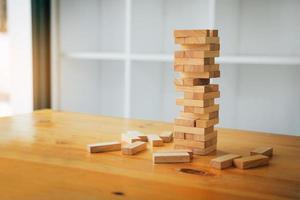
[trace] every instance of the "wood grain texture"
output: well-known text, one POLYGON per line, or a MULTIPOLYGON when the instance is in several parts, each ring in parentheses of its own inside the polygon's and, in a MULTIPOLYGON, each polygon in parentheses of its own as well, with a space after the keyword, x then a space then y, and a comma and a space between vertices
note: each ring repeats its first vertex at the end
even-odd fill
MULTIPOLYGON (((218 129, 218 151, 208 156, 194 156, 192 163, 157 165, 152 165, 152 153, 149 149, 131 157, 122 156, 120 151, 97 154, 91 154, 86 151, 86 145, 91 143, 119 140, 120 134, 130 130, 137 130, 146 134, 157 133, 167 130, 171 131, 174 124, 141 120, 133 120, 73 113, 55 112, 44 110, 32 114, 0 118, 0 200, 13 200, 17 199, 28 200, 42 200, 70 199, 75 200, 98 199, 196 199, 248 199, 262 200, 295 199, 300 199, 300 159, 300 137, 270 134, 228 129, 218 129), (276 152, 270 161, 270 165, 249 170, 241 170, 234 168, 221 171, 210 167, 209 163, 212 158, 229 153, 233 153, 245 156, 253 149, 259 146, 272 146, 276 152)), ((173 143, 165 143, 164 147, 157 147, 161 149, 173 149, 173 143)))

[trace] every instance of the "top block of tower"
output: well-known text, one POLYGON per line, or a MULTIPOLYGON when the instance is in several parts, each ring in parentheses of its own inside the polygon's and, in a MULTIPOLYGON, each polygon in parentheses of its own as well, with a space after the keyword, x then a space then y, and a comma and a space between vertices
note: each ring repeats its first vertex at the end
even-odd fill
POLYGON ((174 37, 217 37, 218 35, 218 30, 211 30, 205 29, 207 30, 175 30, 174 33, 174 37))
POLYGON ((180 44, 192 45, 193 44, 219 44, 218 30, 210 30, 204 29, 206 30, 176 30, 174 31, 175 43, 180 44))

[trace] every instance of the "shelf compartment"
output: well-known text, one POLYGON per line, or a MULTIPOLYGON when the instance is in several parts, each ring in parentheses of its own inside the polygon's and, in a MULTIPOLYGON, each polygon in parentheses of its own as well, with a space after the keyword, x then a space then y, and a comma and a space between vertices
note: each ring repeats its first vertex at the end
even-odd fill
POLYGON ((300 39, 299 35, 300 29, 299 21, 291 19, 299 19, 300 15, 299 11, 300 7, 300 1, 289 0, 283 1, 279 0, 275 0, 271 3, 267 0, 254 0, 250 1, 246 0, 230 0, 226 1, 216 1, 216 26, 219 30, 219 35, 221 39, 221 52, 226 55, 246 55, 269 56, 300 56, 300 39))
POLYGON ((60 99, 61 110, 67 111, 88 113, 115 116, 123 116, 124 112, 124 107, 123 103, 124 95, 124 62, 120 61, 101 61, 93 60, 85 61, 79 60, 66 60, 62 60, 62 65, 60 77, 60 89, 59 93, 60 99))
POLYGON ((123 52, 125 43, 125 19, 124 21, 125 12, 124 8, 125 4, 123 0, 114 0, 110 1, 102 0, 89 0, 88 2, 80 0, 74 0, 70 2, 69 0, 61 0, 59 3, 59 37, 61 52, 80 51, 102 51, 123 52))
POLYGON ((196 29, 207 28, 209 25, 209 0, 191 0, 187 1, 177 0, 155 0, 151 1, 145 0, 132 0, 132 26, 131 45, 133 53, 147 53, 151 54, 170 53, 174 52, 175 46, 173 36, 173 31, 176 29, 196 29))

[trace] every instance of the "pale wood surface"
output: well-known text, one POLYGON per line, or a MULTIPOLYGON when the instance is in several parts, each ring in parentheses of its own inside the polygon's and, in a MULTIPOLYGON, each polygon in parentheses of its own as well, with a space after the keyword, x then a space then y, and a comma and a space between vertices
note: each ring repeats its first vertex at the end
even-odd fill
MULTIPOLYGON (((82 199, 86 200, 91 199, 240 199, 300 199, 300 137, 277 135, 226 129, 219 129, 218 140, 218 153, 208 156, 196 156, 192 163, 172 164, 152 164, 152 156, 151 149, 134 156, 122 156, 121 151, 95 154, 87 153, 86 144, 120 139, 120 133, 129 130, 139 130, 148 134, 171 130, 173 125, 159 122, 136 120, 127 120, 120 118, 103 117, 71 113, 55 112, 44 110, 32 114, 0 119, 0 199, 36 199, 40 200, 49 199, 82 199), (229 153, 248 155, 250 151, 259 146, 272 146, 275 150, 269 166, 246 170, 231 168, 222 171, 209 167, 209 161, 214 157, 229 153)), ((171 148, 173 144, 169 143, 153 149, 155 150, 171 148)))

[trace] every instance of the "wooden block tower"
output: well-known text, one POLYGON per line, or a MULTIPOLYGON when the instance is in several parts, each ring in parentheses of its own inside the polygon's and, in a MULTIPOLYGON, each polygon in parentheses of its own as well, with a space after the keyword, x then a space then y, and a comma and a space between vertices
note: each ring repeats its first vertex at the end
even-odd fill
POLYGON ((175 119, 174 132, 174 148, 179 149, 191 149, 194 154, 202 155, 206 155, 216 150, 217 144, 217 132, 213 126, 219 122, 219 105, 215 103, 215 98, 221 97, 220 96, 219 88, 217 84, 211 84, 209 79, 220 77, 219 64, 215 64, 215 57, 219 56, 219 51, 220 47, 219 43, 218 30, 174 30, 175 44, 180 44, 181 48, 180 50, 175 52, 174 59, 174 70, 180 73, 180 77, 174 80, 177 91, 183 92, 183 98, 176 99, 176 104, 182 106, 183 108, 179 116, 175 119))

